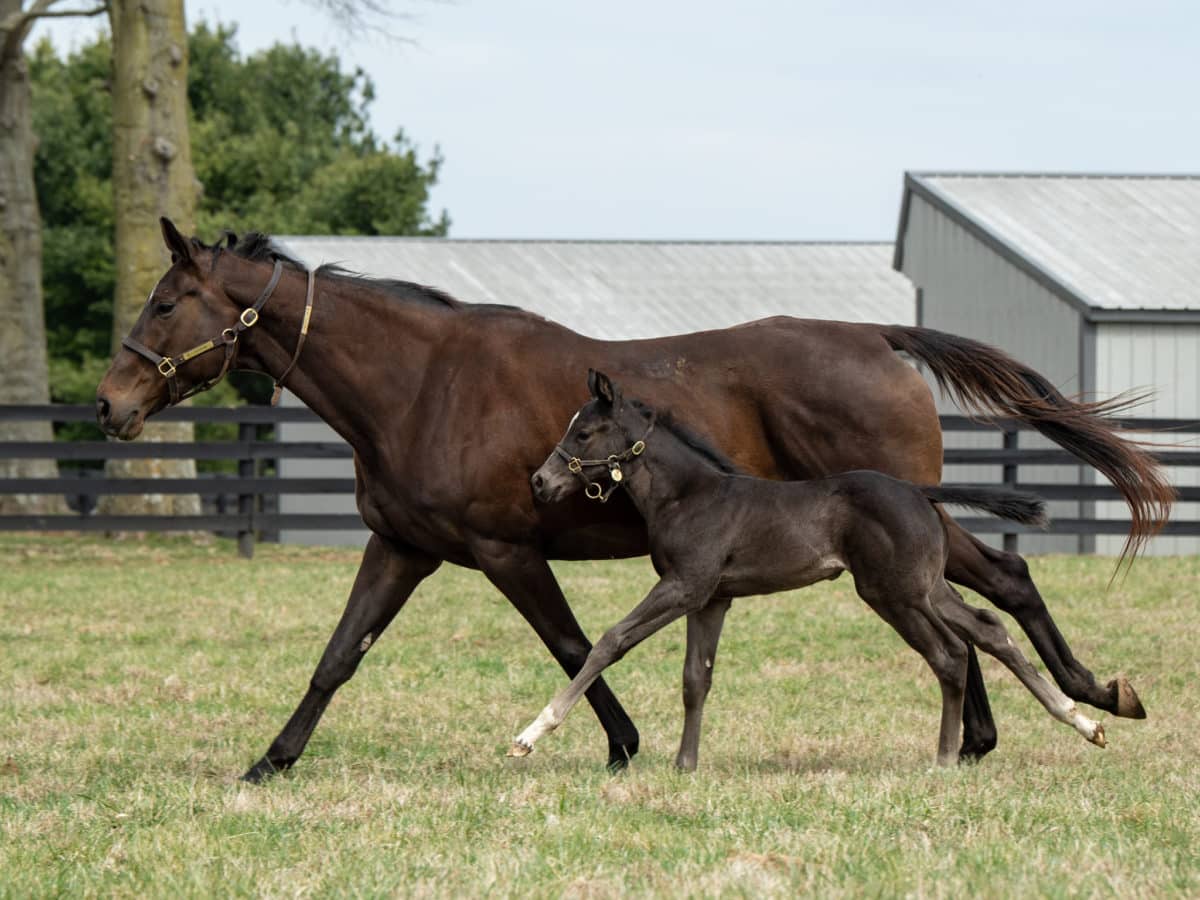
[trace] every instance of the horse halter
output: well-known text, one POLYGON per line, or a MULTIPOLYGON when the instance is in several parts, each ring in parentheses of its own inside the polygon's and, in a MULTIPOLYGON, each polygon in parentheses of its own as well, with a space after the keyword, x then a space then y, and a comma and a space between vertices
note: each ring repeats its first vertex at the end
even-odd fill
MULTIPOLYGON (((272 295, 281 277, 283 264, 276 259, 270 280, 253 305, 244 309, 233 326, 223 329, 220 335, 183 352, 176 357, 164 357, 130 336, 123 338, 122 345, 148 360, 166 380, 170 397, 170 405, 174 405, 199 393, 209 390, 224 379, 232 364, 240 336, 259 321, 261 311, 272 295), (220 372, 212 379, 199 383, 182 392, 176 377, 180 366, 218 348, 224 349, 224 360, 220 372)), ((284 380, 297 363, 306 339, 312 310, 314 289, 314 271, 308 270, 307 276, 306 303, 299 338, 292 360, 276 381, 271 403, 275 405, 278 401, 284 380)))
POLYGON ((586 497, 605 503, 624 481, 624 474, 619 466, 623 462, 630 462, 644 452, 646 439, 654 429, 655 423, 652 419, 643 435, 625 450, 618 454, 613 454, 603 459, 581 459, 572 455, 560 444, 556 444, 554 452, 566 461, 568 469, 584 483, 586 497), (611 483, 606 490, 597 482, 591 481, 583 471, 585 467, 607 467, 611 483))

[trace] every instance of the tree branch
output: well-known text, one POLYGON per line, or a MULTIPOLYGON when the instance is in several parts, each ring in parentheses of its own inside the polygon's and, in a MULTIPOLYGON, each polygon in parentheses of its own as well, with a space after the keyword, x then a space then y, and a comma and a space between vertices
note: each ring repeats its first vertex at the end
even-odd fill
POLYGON ((35 21, 42 18, 89 17, 105 13, 108 9, 108 2, 102 2, 94 8, 78 10, 54 10, 50 8, 59 0, 36 0, 30 8, 13 13, 0 23, 0 35, 3 39, 3 47, 0 51, 0 59, 8 59, 19 51, 29 30, 35 21))

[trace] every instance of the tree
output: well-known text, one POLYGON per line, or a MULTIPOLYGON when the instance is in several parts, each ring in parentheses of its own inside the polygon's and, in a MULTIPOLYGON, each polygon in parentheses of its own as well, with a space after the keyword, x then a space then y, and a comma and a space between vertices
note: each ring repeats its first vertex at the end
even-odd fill
MULTIPOLYGON (((48 371, 41 275, 42 248, 39 210, 34 186, 33 165, 35 142, 32 124, 31 92, 23 44, 35 20, 49 16, 98 14, 102 9, 54 9, 55 0, 38 0, 27 7, 19 0, 0 0, 0 360, 0 403, 36 404, 49 402, 48 371)), ((0 512, 47 512, 59 507, 61 500, 37 495, 7 495, 0 498, 0 512)), ((52 438, 49 423, 0 423, 0 439, 43 441, 52 438)), ((0 472, 7 476, 38 477, 54 476, 57 471, 53 461, 2 461, 0 472)))
MULTIPOLYGON (((192 155, 201 190, 196 213, 198 234, 216 236, 222 228, 289 233, 375 234, 445 234, 450 223, 445 213, 430 215, 427 202, 441 162, 436 153, 424 162, 403 133, 386 142, 368 127, 374 85, 360 70, 345 71, 335 56, 283 43, 245 57, 237 49, 235 28, 200 24, 192 28, 187 45, 192 155)), ((112 99, 110 39, 102 37, 61 59, 47 42, 40 42, 31 56, 35 126, 40 139, 36 160, 37 187, 44 208, 45 280, 53 393, 57 400, 87 399, 110 353, 112 296, 114 291, 111 129, 112 99)), ((257 399, 265 400, 269 385, 258 395, 245 379, 235 382, 257 399)), ((199 396, 198 402, 233 399, 225 394, 199 396)))
MULTIPOLYGON (((137 319, 145 299, 171 261, 160 238, 159 217, 167 214, 188 231, 194 227, 197 186, 192 166, 187 103, 187 52, 183 0, 109 0, 109 13, 112 35, 112 174, 116 270, 111 341, 114 351, 137 319)), ((105 512, 176 514, 199 514, 200 504, 197 495, 156 494, 107 496, 104 505, 105 512)), ((195 477, 194 460, 109 460, 108 474, 122 477, 195 477)), ((143 440, 190 441, 194 435, 191 423, 156 423, 143 431, 143 440)))

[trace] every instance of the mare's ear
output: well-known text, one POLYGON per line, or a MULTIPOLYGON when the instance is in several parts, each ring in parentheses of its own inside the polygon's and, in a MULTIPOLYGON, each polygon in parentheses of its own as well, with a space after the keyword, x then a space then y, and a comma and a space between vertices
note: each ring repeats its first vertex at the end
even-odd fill
POLYGON ((188 262, 192 262, 192 252, 190 244, 180 233, 170 219, 160 216, 160 224, 165 244, 170 251, 173 264, 182 260, 188 262))
POLYGON ((619 391, 610 379, 603 373, 589 368, 588 384, 592 397, 615 407, 620 403, 621 396, 619 391))

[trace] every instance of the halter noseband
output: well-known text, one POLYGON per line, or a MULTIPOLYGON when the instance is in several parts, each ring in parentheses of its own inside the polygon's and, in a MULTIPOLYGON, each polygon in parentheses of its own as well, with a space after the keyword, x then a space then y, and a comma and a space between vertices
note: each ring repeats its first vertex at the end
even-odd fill
POLYGON ((652 419, 643 435, 625 450, 618 454, 613 454, 603 459, 581 459, 572 455, 560 444, 556 444, 554 452, 566 461, 568 469, 584 483, 586 497, 605 503, 620 486, 624 479, 624 474, 619 466, 621 462, 630 462, 644 452, 646 439, 654 429, 655 424, 652 419), (611 483, 606 490, 597 482, 591 481, 583 471, 585 467, 607 467, 611 483))
MULTIPOLYGON (((240 335, 258 322, 261 311, 272 295, 282 275, 282 262, 276 259, 270 280, 253 305, 242 310, 233 326, 223 329, 220 335, 183 352, 176 357, 162 356, 130 336, 121 339, 123 346, 147 359, 167 381, 171 406, 202 392, 207 391, 224 379, 232 364, 240 335), (225 357, 220 372, 212 379, 199 383, 184 391, 180 390, 176 377, 180 366, 217 348, 223 348, 225 357)), ((307 273, 307 285, 305 310, 297 346, 291 362, 275 382, 272 405, 277 403, 285 379, 297 362, 306 339, 312 309, 314 288, 314 272, 310 269, 307 273)))

